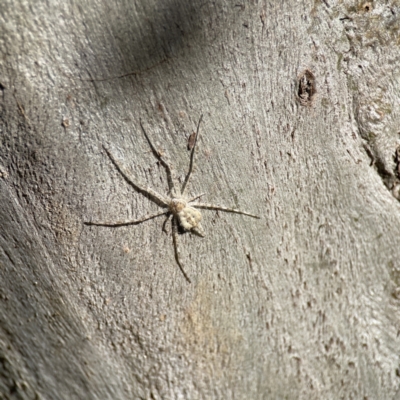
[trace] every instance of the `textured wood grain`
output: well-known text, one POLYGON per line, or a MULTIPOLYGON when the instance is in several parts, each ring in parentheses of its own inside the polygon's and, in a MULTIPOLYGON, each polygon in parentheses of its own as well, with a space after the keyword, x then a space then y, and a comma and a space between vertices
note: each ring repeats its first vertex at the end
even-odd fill
POLYGON ((0 397, 8 399, 206 399, 339 399, 387 399, 399 397, 400 204, 396 198, 399 109, 398 7, 377 1, 369 3, 322 1, 250 2, 159 0, 109 2, 104 0, 35 2, 3 0, 0 5, 0 205, 0 397), (189 196, 207 192, 202 201, 242 209, 261 216, 261 220, 203 210, 205 238, 180 234, 180 254, 192 283, 188 285, 176 264, 171 235, 162 232, 162 219, 150 220, 140 225, 115 228, 84 226, 83 221, 131 220, 157 211, 156 205, 132 189, 108 160, 103 144, 128 165, 140 181, 165 194, 169 184, 140 130, 140 117, 158 151, 172 163, 175 176, 182 184, 191 158, 186 143, 204 113, 189 196))

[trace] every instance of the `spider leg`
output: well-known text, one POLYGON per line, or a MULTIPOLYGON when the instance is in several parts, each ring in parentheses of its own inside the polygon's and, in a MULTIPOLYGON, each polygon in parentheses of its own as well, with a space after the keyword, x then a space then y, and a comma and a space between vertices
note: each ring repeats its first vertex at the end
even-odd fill
POLYGON ((159 210, 159 212, 148 215, 145 216, 139 219, 133 220, 128 220, 113 222, 101 222, 85 221, 84 224, 87 225, 103 226, 110 227, 116 227, 132 225, 136 225, 146 221, 168 213, 168 211, 164 211, 160 212, 159 210))
POLYGON ((140 183, 136 182, 131 171, 123 164, 119 162, 109 150, 103 144, 103 147, 111 160, 117 169, 128 183, 132 186, 138 191, 150 198, 154 202, 159 205, 164 207, 168 206, 169 202, 165 198, 165 197, 161 195, 151 188, 140 183))
POLYGON ((200 203, 196 204, 191 204, 192 207, 196 208, 212 210, 216 210, 221 211, 233 213, 245 215, 251 217, 258 219, 262 218, 260 217, 237 209, 227 208, 229 207, 218 206, 211 204, 200 203))
POLYGON ((190 160, 189 170, 185 178, 185 180, 182 186, 181 192, 183 197, 185 190, 189 182, 190 178, 193 168, 194 160, 196 145, 198 140, 200 124, 202 120, 203 117, 203 113, 200 117, 197 128, 195 140, 193 146, 191 153, 190 160))
POLYGON ((164 233, 168 233, 166 229, 166 225, 170 218, 172 214, 171 213, 167 213, 167 216, 163 224, 162 230, 164 233))
POLYGON ((188 199, 188 203, 190 203, 195 200, 200 198, 206 194, 207 193, 203 193, 194 197, 189 200, 188 199))
POLYGON ((158 152, 152 143, 143 126, 142 120, 140 118, 140 125, 146 139, 152 151, 152 152, 159 161, 162 164, 166 171, 169 190, 170 191, 172 196, 175 197, 179 196, 179 194, 175 192, 178 187, 178 186, 175 182, 172 172, 172 168, 170 164, 163 158, 159 151, 158 152))
POLYGON ((176 218, 175 215, 172 219, 172 228, 173 240, 174 246, 175 258, 180 269, 188 283, 191 283, 191 281, 185 272, 180 258, 180 252, 178 234, 177 225, 178 223, 176 218))

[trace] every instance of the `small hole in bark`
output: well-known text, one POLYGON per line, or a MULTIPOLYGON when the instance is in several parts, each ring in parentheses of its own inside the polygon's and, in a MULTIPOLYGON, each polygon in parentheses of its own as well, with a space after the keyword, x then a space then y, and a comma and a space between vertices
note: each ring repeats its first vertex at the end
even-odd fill
POLYGON ((372 8, 372 4, 369 2, 365 2, 367 3, 364 3, 362 7, 365 12, 369 12, 372 8))
POLYGON ((68 128, 70 126, 70 122, 68 118, 63 118, 61 125, 65 128, 68 128))
POLYGON ((316 93, 316 86, 315 77, 311 71, 305 70, 298 79, 297 92, 297 96, 300 104, 305 105, 311 105, 313 101, 314 97, 316 93))
POLYGON ((395 171, 394 171, 398 179, 399 177, 400 179, 400 146, 398 146, 395 151, 394 159, 395 165, 395 171))

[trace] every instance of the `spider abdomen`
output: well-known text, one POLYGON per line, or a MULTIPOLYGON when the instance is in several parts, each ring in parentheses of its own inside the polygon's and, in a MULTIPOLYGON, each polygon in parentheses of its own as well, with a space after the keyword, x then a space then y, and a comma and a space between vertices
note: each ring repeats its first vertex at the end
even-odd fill
POLYGON ((187 206, 178 213, 177 215, 179 219, 180 224, 184 229, 188 231, 197 226, 200 222, 202 218, 202 216, 200 212, 194 208, 192 207, 187 206))
POLYGON ((196 233, 200 234, 200 236, 204 236, 203 230, 200 224, 202 217, 201 212, 196 209, 187 205, 186 207, 176 214, 179 220, 179 223, 184 230, 188 231, 192 231, 192 230, 196 233))

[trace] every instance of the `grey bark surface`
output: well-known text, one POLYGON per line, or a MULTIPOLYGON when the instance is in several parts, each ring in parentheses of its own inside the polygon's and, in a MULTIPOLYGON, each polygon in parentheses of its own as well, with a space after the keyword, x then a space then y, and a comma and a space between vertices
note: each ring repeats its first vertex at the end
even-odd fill
POLYGON ((4 0, 0 2, 0 176, 0 398, 13 399, 399 399, 400 246, 399 161, 395 155, 400 142, 399 36, 400 8, 395 2, 310 1, 219 1, 147 0, 110 2, 105 0, 36 2, 4 0), (190 162, 187 144, 202 112, 204 116, 190 195, 206 192, 205 202, 238 208, 260 215, 261 221, 238 215, 202 210, 206 238, 180 234, 182 259, 193 284, 187 284, 175 261, 170 228, 163 234, 161 217, 139 225, 115 228, 83 225, 83 221, 135 219, 158 210, 158 206, 129 186, 110 161, 102 146, 106 145, 144 182, 162 194, 167 194, 166 173, 154 157, 140 129, 140 117, 156 148, 170 159, 181 184, 190 162))

